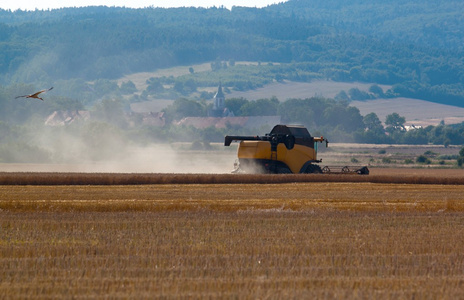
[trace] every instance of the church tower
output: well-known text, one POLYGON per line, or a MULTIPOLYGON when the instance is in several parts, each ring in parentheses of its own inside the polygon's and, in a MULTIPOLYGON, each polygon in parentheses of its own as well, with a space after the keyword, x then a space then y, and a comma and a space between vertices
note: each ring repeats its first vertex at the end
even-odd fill
POLYGON ((227 108, 225 106, 225 96, 223 92, 221 83, 220 82, 218 89, 218 90, 214 97, 214 100, 212 109, 208 111, 208 116, 213 117, 234 117, 234 113, 227 108))
POLYGON ((222 85, 220 82, 218 89, 218 90, 214 97, 214 101, 213 110, 215 111, 219 111, 222 113, 225 107, 225 98, 224 94, 222 90, 222 85))

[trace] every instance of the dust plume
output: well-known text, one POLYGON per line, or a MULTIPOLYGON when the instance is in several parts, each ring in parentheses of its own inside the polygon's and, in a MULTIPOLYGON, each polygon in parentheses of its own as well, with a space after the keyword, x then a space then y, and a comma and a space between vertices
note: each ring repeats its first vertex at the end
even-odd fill
POLYGON ((146 144, 136 143, 128 139, 126 134, 102 123, 75 127, 42 127, 35 132, 30 134, 32 137, 28 144, 33 146, 34 151, 30 151, 25 155, 21 155, 16 159, 0 162, 0 171, 15 172, 103 172, 126 173, 231 173, 236 156, 236 151, 219 143, 212 145, 210 150, 191 150, 192 143, 154 143, 146 144))

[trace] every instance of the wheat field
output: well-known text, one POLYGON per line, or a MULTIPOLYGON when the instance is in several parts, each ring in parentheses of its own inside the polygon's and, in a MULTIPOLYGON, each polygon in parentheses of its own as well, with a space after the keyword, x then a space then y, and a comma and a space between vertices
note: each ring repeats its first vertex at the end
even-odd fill
POLYGON ((456 299, 464 297, 464 185, 412 184, 391 184, 364 182, 296 182, 296 183, 99 185, 0 185, 0 295, 6 299, 107 298, 141 299, 148 298, 238 298, 243 299, 282 298, 431 299, 456 299))

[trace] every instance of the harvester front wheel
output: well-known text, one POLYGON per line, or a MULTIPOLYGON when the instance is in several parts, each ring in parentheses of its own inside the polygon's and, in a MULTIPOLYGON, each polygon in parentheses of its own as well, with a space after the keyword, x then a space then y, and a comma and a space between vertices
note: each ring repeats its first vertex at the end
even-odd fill
POLYGON ((321 170, 320 166, 312 164, 309 164, 306 169, 305 173, 322 173, 322 168, 321 170))
POLYGON ((350 173, 350 170, 348 166, 346 166, 342 168, 341 172, 344 173, 350 173))

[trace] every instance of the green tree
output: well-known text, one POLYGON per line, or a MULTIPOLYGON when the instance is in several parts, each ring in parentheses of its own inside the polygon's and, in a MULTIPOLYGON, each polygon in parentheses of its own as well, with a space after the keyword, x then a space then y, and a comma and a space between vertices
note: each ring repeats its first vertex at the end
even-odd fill
POLYGON ((383 98, 385 96, 384 93, 383 89, 380 86, 376 85, 371 85, 369 89, 369 92, 376 96, 378 98, 383 98))
POLYGON ((333 127, 339 127, 343 131, 349 133, 359 130, 364 128, 363 118, 360 114, 359 109, 349 106, 340 104, 340 101, 335 105, 331 105, 325 109, 323 115, 326 121, 326 123, 333 127))
POLYGON ((122 83, 120 89, 121 93, 126 95, 135 93, 137 90, 135 84, 131 81, 130 80, 122 83))
POLYGON ((175 100, 173 104, 164 109, 166 122, 169 123, 175 120, 179 120, 185 117, 202 117, 206 116, 206 106, 201 103, 196 101, 183 98, 175 100))
POLYGON ((153 77, 149 79, 146 82, 148 85, 146 89, 146 91, 150 94, 152 94, 161 93, 165 91, 165 89, 162 82, 160 78, 155 78, 153 77))
POLYGON ((335 96, 335 100, 342 101, 349 101, 350 99, 350 98, 347 93, 343 90, 341 91, 335 96))
POLYGON ((110 80, 106 79, 99 79, 94 82, 94 83, 92 87, 93 91, 96 95, 98 97, 102 97, 106 95, 120 96, 119 86, 114 82, 110 80))
POLYGON ((424 155, 421 155, 417 157, 416 160, 417 163, 427 164, 431 164, 431 160, 424 155))
POLYGON ((233 112, 235 116, 241 116, 243 115, 242 111, 242 107, 249 102, 248 100, 242 97, 238 98, 231 98, 225 99, 225 108, 226 106, 229 110, 233 112))
POLYGON ((459 152, 459 156, 457 160, 457 163, 459 167, 462 167, 464 164, 464 147, 462 148, 461 148, 459 152))
POLYGON ((385 123, 387 127, 386 130, 391 133, 392 132, 398 131, 402 131, 405 129, 404 124, 406 122, 405 117, 400 116, 398 113, 393 113, 391 114, 386 116, 386 120, 385 123))
POLYGON ((286 101, 281 103, 279 107, 279 112, 284 123, 295 123, 304 125, 308 127, 312 127, 314 123, 314 113, 311 108, 311 104, 309 99, 289 99, 286 101))
POLYGON ((376 114, 372 112, 363 117, 363 122, 367 131, 369 131, 375 135, 383 135, 385 134, 385 130, 380 120, 376 114))
POLYGON ((366 100, 371 98, 369 94, 367 92, 359 90, 358 88, 352 88, 348 91, 349 97, 350 95, 351 100, 366 100))
POLYGON ((275 96, 270 99, 259 99, 255 101, 251 101, 243 105, 241 109, 243 116, 272 116, 277 115, 279 103, 278 99, 275 96))
POLYGON ((181 79, 176 80, 173 88, 174 90, 182 95, 186 96, 196 91, 197 87, 197 83, 191 78, 190 78, 186 80, 179 80, 181 79))
POLYGON ((411 130, 410 131, 404 132, 400 141, 396 141, 401 143, 410 144, 418 144, 416 145, 422 144, 426 144, 428 143, 428 139, 427 134, 425 130, 421 128, 417 129, 411 130))

